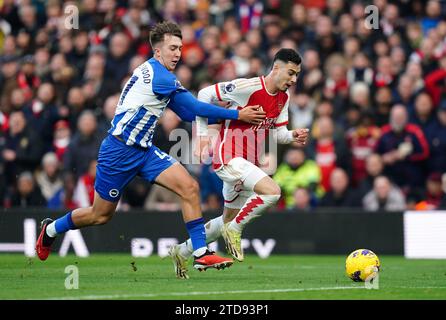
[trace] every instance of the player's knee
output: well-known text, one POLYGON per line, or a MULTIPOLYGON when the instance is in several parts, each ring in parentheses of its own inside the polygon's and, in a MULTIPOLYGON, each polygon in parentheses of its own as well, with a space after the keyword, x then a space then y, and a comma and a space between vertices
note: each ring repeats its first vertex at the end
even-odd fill
POLYGON ((278 196, 279 199, 281 195, 281 190, 277 183, 271 183, 267 185, 269 186, 263 188, 262 192, 260 192, 261 195, 278 196))
POLYGON ((181 195, 183 199, 193 199, 199 196, 199 185, 197 181, 193 179, 191 179, 185 183, 182 189, 182 193, 181 195))

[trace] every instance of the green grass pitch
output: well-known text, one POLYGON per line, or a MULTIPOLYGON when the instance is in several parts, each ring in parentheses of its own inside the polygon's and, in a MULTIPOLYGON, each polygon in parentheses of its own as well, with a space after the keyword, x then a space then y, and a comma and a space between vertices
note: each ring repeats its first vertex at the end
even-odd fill
POLYGON ((363 283, 355 283, 346 277, 344 273, 345 256, 311 256, 305 255, 283 256, 275 255, 263 260, 255 256, 246 256, 244 263, 235 263, 231 268, 219 271, 212 269, 205 272, 199 272, 190 268, 190 280, 179 280, 174 277, 173 266, 169 258, 163 260, 156 256, 145 258, 134 258, 129 255, 119 254, 95 254, 87 258, 68 256, 64 258, 53 255, 44 263, 35 258, 27 258, 20 254, 0 254, 0 299, 144 299, 167 300, 242 300, 353 299, 446 299, 446 263, 441 260, 409 260, 396 256, 380 256, 382 267, 379 277, 378 289, 366 289, 363 283), (78 267, 79 275, 79 288, 70 290, 65 288, 66 278, 71 275, 65 272, 65 268, 71 265, 78 267))

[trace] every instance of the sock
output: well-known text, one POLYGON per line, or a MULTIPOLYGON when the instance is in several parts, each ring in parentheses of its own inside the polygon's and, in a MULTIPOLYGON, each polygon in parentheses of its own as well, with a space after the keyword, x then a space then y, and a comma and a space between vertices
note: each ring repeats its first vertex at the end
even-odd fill
MULTIPOLYGON (((221 235, 221 230, 224 224, 223 219, 223 215, 218 217, 211 220, 205 224, 206 240, 207 244, 211 243, 218 239, 221 235)), ((189 239, 179 245, 180 246, 179 250, 181 255, 186 258, 190 257, 193 251, 192 243, 190 239, 189 239)))
POLYGON ((228 228, 241 232, 247 223, 258 217, 262 215, 265 210, 270 207, 277 203, 280 198, 280 195, 263 195, 253 194, 246 202, 237 215, 229 224, 228 228))
MULTIPOLYGON (((70 230, 76 229, 76 227, 73 222, 72 219, 72 212, 69 212, 64 216, 58 219, 52 223, 50 224, 54 224, 54 229, 56 233, 56 235, 59 234, 64 233, 70 230)), ((47 229, 47 233, 50 237, 51 236, 48 232, 48 225, 47 229)), ((51 226, 50 232, 52 232, 52 228, 51 226)))
POLYGON ((202 217, 195 220, 187 222, 186 225, 192 244, 194 252, 193 251, 194 256, 200 256, 204 254, 207 250, 206 239, 206 235, 204 225, 204 220, 202 217))
POLYGON ((57 233, 55 227, 55 221, 54 221, 48 225, 46 229, 46 233, 48 236, 53 238, 57 236, 57 233))

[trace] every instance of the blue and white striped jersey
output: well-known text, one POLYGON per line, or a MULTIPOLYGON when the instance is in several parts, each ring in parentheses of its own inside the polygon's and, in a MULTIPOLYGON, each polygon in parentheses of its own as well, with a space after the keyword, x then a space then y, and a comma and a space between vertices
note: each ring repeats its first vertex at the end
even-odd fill
POLYGON ((153 134, 158 120, 161 116, 169 102, 171 94, 178 91, 186 91, 181 85, 174 74, 170 72, 159 62, 156 59, 152 58, 147 61, 136 68, 133 72, 132 76, 127 82, 121 94, 115 114, 111 123, 112 127, 108 132, 113 135, 120 136, 125 141, 127 145, 132 145, 136 144, 142 147, 148 147, 152 145, 153 134))

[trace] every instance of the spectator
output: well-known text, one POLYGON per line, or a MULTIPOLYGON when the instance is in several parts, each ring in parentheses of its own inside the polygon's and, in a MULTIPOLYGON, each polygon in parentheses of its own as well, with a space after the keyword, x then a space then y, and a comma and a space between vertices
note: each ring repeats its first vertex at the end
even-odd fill
POLYGON ((94 186, 96 175, 96 167, 97 161, 95 160, 91 160, 88 166, 88 171, 78 179, 74 192, 73 196, 73 200, 77 203, 82 207, 87 207, 93 205, 94 195, 94 186))
POLYGON ((53 85, 50 83, 44 83, 39 86, 36 99, 33 99, 30 104, 26 106, 23 110, 27 119, 27 123, 29 123, 34 132, 39 132, 46 151, 50 150, 51 143, 53 139, 53 127, 59 118, 58 110, 54 104, 55 93, 53 85))
POLYGON ((429 140, 430 155, 428 159, 427 166, 429 172, 446 172, 446 99, 442 101, 442 102, 436 113, 437 118, 436 122, 437 126, 433 131, 432 129, 428 142, 429 140))
POLYGON ((36 187, 34 179, 30 171, 24 171, 19 175, 17 183, 17 191, 13 193, 11 203, 12 207, 19 207, 23 208, 36 207, 41 207, 46 205, 46 201, 38 187, 36 187))
POLYGON ((386 176, 378 176, 374 182, 374 186, 373 190, 368 193, 363 199, 363 208, 368 211, 376 211, 380 210, 389 211, 402 211, 406 209, 405 199, 404 195, 398 187, 394 186, 386 176))
POLYGON ((63 181, 63 187, 58 190, 51 199, 48 200, 47 207, 50 209, 75 209, 80 206, 74 201, 73 197, 76 180, 73 174, 69 172, 62 173, 63 181))
POLYGON ((417 125, 408 123, 408 114, 405 107, 401 105, 396 105, 391 109, 390 124, 383 127, 381 136, 378 141, 375 151, 382 155, 385 166, 384 173, 394 181, 399 186, 407 191, 414 187, 423 187, 425 180, 423 169, 423 165, 429 154, 429 146, 422 131, 417 125))
POLYGON ((312 209, 311 196, 309 191, 305 188, 297 188, 294 192, 293 196, 294 200, 294 204, 293 209, 295 209, 299 212, 304 212, 313 210, 312 209))
POLYGON ((428 177, 426 183, 426 191, 421 201, 416 204, 415 210, 433 210, 437 209, 440 205, 443 196, 442 185, 442 178, 441 173, 437 172, 432 172, 428 177))
POLYGON ((87 110, 80 115, 78 122, 78 132, 73 136, 64 156, 64 170, 73 172, 77 178, 81 176, 88 171, 88 167, 91 161, 97 158, 98 151, 102 138, 97 129, 97 122, 96 118, 92 112, 87 110))
POLYGON ((181 203, 179 198, 176 194, 169 190, 161 186, 155 184, 151 188, 150 192, 146 199, 144 206, 144 209, 148 210, 169 211, 177 211, 181 209, 181 203))
POLYGON ((437 209, 446 210, 446 172, 442 174, 442 193, 443 191, 442 199, 439 205, 439 208, 437 209))
POLYGON ((62 180, 60 176, 60 163, 55 153, 49 152, 43 156, 42 161, 42 170, 36 173, 36 180, 37 184, 43 195, 46 201, 48 201, 62 188, 63 184, 62 180))
POLYGON ((294 206, 294 191, 298 188, 305 188, 319 196, 324 192, 319 186, 321 181, 321 172, 315 161, 306 158, 305 151, 300 148, 290 148, 285 155, 284 163, 280 164, 276 172, 273 176, 273 178, 281 188, 286 207, 290 208, 294 206))
POLYGON ((204 207, 204 210, 209 209, 214 209, 217 202, 220 208, 223 206, 224 201, 222 193, 223 185, 222 181, 215 173, 210 164, 201 165, 201 169, 199 179, 201 198, 202 203, 204 207))
POLYGON ((121 32, 118 32, 111 37, 109 49, 109 54, 106 60, 105 73, 105 78, 110 79, 115 83, 120 83, 124 77, 128 72, 131 55, 130 48, 130 40, 126 34, 121 32))
POLYGON ((349 178, 347 174, 343 169, 339 168, 335 168, 331 173, 330 178, 330 186, 329 191, 322 198, 319 203, 319 207, 355 207, 360 206, 359 202, 349 185, 349 178))
POLYGON ((18 70, 18 57, 11 55, 3 55, 0 59, 1 72, 0 75, 0 102, 1 104, 0 111, 8 113, 12 112, 11 111, 11 92, 17 87, 16 77, 18 70))
POLYGON ((316 105, 314 100, 305 92, 298 92, 298 93, 290 95, 290 106, 289 104, 290 121, 293 128, 306 128, 310 127, 313 121, 313 117, 314 111, 316 105))
POLYGON ((326 116, 318 118, 315 122, 314 130, 317 135, 311 140, 308 146, 308 154, 310 159, 314 159, 319 167, 321 172, 321 184, 325 191, 330 191, 330 177, 333 170, 337 167, 343 168, 347 172, 351 172, 351 160, 350 153, 345 142, 344 138, 335 138, 334 133, 334 125, 332 119, 326 116))
POLYGON ((52 147, 59 161, 63 162, 64 155, 71 140, 71 132, 69 124, 66 120, 59 120, 54 126, 54 135, 53 140, 52 147))
POLYGON ((360 120, 358 121, 358 125, 349 129, 346 134, 346 141, 352 155, 352 186, 356 186, 367 176, 366 167, 366 161, 373 152, 378 140, 380 133, 379 128, 373 125, 373 115, 364 111, 360 116, 360 120))
POLYGON ((383 174, 384 166, 382 158, 379 154, 373 153, 367 157, 365 161, 366 175, 361 181, 357 189, 359 195, 361 199, 369 192, 373 189, 374 180, 379 176, 383 174))
POLYGON ((11 113, 9 120, 9 130, 6 136, 6 140, 2 155, 5 162, 5 172, 8 185, 14 185, 16 177, 25 171, 33 172, 40 163, 40 160, 43 152, 43 148, 40 137, 27 126, 27 122, 24 113, 21 111, 15 111, 11 113))

